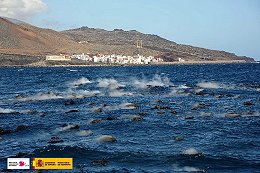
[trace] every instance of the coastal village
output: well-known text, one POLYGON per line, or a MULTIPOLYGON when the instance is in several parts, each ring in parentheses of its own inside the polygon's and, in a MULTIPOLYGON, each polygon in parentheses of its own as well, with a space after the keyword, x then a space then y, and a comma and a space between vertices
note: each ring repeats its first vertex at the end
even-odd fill
POLYGON ((94 54, 96 55, 81 53, 83 54, 63 55, 65 54, 55 55, 47 55, 46 58, 47 61, 66 61, 79 60, 85 63, 105 64, 153 64, 162 63, 163 61, 163 59, 161 58, 157 58, 153 56, 147 56, 147 57, 138 54, 133 56, 119 55, 111 54, 113 55, 94 54))

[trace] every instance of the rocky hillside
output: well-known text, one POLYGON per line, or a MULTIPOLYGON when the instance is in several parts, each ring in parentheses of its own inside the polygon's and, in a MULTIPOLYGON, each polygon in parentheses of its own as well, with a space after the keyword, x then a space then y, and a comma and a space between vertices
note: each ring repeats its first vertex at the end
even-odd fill
POLYGON ((14 23, 4 18, 0 18, 0 53, 15 54, 37 55, 41 55, 59 53, 65 53, 80 52, 88 50, 88 47, 85 45, 81 45, 67 37, 67 36, 61 33, 57 32, 53 30, 40 28, 27 24, 23 22, 16 22, 14 23))
POLYGON ((94 45, 95 49, 92 51, 98 51, 102 53, 110 52, 114 52, 120 54, 127 54, 129 55, 141 52, 142 54, 159 56, 163 58, 168 61, 177 61, 179 57, 188 60, 226 60, 239 60, 244 59, 248 61, 253 61, 253 59, 245 57, 239 57, 234 54, 223 51, 212 50, 186 45, 179 44, 160 37, 156 35, 146 34, 141 33, 135 30, 125 31, 121 29, 114 29, 113 31, 109 31, 102 29, 97 29, 85 27, 81 27, 81 28, 63 31, 62 33, 65 34, 75 41, 77 42, 81 42, 87 45, 90 44, 94 45), (143 45, 143 49, 137 49, 136 45, 138 40, 142 40, 143 45))
POLYGON ((97 29, 85 27, 59 32, 49 29, 39 28, 18 20, 5 18, 0 18, 0 54, 35 55, 40 56, 48 54, 73 53, 93 53, 111 54, 136 55, 134 54, 152 55, 161 57, 166 61, 176 61, 180 58, 193 61, 208 60, 212 61, 221 60, 238 60, 255 61, 251 58, 245 57, 240 57, 228 52, 212 50, 185 45, 178 44, 176 43, 160 37, 156 35, 144 34, 134 30, 126 31, 120 29, 116 29, 112 31, 108 31, 101 29, 97 29), (142 41, 143 48, 137 48, 136 43, 138 41, 142 41))

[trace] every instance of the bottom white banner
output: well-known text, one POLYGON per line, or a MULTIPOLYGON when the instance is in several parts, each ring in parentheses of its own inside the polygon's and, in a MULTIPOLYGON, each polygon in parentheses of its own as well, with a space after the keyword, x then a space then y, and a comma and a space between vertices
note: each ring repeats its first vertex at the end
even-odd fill
POLYGON ((30 158, 7 158, 7 169, 30 169, 30 158))

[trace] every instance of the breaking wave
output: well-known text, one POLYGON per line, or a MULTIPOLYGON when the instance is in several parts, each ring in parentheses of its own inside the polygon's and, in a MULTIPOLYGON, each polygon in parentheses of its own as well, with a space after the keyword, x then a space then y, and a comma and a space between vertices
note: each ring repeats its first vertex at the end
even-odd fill
POLYGON ((167 77, 163 77, 157 74, 150 80, 146 79, 137 80, 139 79, 134 79, 132 83, 131 83, 134 87, 142 89, 144 89, 152 87, 168 87, 172 85, 174 85, 169 81, 171 80, 167 77))
POLYGON ((71 82, 69 84, 70 86, 74 86, 77 87, 81 85, 92 83, 90 80, 84 77, 83 77, 79 79, 71 82))
POLYGON ((101 88, 105 88, 113 90, 125 87, 125 85, 119 83, 117 80, 113 79, 108 79, 104 78, 106 79, 98 79, 97 82, 98 82, 97 86, 101 88))

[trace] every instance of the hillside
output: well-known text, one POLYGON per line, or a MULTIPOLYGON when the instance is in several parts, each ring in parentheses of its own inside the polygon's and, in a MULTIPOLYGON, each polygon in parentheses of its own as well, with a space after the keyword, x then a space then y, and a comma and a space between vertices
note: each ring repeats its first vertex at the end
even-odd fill
POLYGON ((234 54, 222 51, 212 50, 179 44, 160 37, 156 35, 148 34, 144 34, 135 30, 125 31, 121 29, 116 29, 112 31, 107 31, 103 29, 97 29, 85 27, 58 32, 50 29, 39 28, 18 20, 0 17, 0 54, 22 55, 43 56, 50 54, 55 54, 66 53, 70 54, 75 53, 92 53, 111 54, 134 55, 136 54, 151 55, 157 56, 162 58, 166 61, 178 61, 178 58, 182 58, 186 60, 194 61, 207 60, 211 61, 224 60, 238 60, 255 61, 251 58, 245 57, 239 57, 234 54), (142 41, 143 48, 137 48, 136 44, 137 40, 142 41))
POLYGON ((80 52, 85 51, 89 48, 85 45, 81 45, 70 39, 65 35, 50 29, 44 29, 40 28, 21 22, 22 23, 17 22, 13 23, 7 19, 1 18, 0 19, 0 53, 15 54, 41 55, 59 53, 65 53, 80 52))
POLYGON ((113 52, 119 54, 127 54, 129 55, 141 52, 146 55, 156 55, 161 57, 168 61, 176 61, 181 58, 188 60, 193 60, 197 61, 202 60, 239 60, 244 59, 248 61, 253 61, 253 59, 245 57, 239 57, 234 54, 222 51, 212 50, 186 45, 179 44, 160 37, 156 35, 146 34, 141 33, 135 30, 125 31, 121 29, 114 29, 113 31, 109 31, 102 29, 97 29, 85 27, 81 27, 81 28, 63 31, 62 33, 65 34, 75 41, 78 42, 83 41, 87 42, 84 44, 90 44, 95 45, 95 51, 102 52, 100 53, 113 52), (143 49, 136 49, 136 42, 141 39, 143 44, 143 49))

